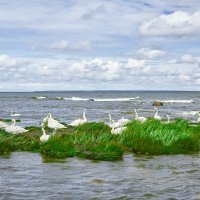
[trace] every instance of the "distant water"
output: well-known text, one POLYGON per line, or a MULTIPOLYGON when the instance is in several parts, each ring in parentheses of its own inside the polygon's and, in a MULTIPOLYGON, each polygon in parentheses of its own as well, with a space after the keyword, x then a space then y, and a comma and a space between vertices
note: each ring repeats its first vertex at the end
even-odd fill
POLYGON ((83 109, 88 108, 87 116, 90 121, 108 121, 108 113, 112 113, 113 119, 117 120, 123 116, 132 119, 134 116, 130 113, 134 108, 139 109, 139 115, 152 117, 155 113, 152 106, 152 102, 156 100, 160 100, 164 102, 164 106, 159 108, 159 113, 163 118, 167 113, 173 118, 182 117, 196 120, 195 111, 200 110, 200 92, 164 92, 128 91, 83 91, 81 92, 42 92, 20 93, 0 93, 0 118, 10 118, 10 109, 12 108, 14 112, 22 114, 23 115, 17 118, 22 119, 21 125, 26 126, 32 126, 30 125, 38 126, 43 118, 50 112, 52 113, 53 117, 58 119, 63 122, 68 123, 74 119, 81 117, 83 109))

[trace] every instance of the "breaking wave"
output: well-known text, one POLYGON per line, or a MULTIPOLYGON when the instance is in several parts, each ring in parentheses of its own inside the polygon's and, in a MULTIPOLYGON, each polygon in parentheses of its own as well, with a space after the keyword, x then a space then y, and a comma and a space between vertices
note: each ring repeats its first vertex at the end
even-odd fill
POLYGON ((164 103, 192 103, 195 101, 193 100, 175 100, 171 99, 173 100, 158 100, 164 103))
POLYGON ((70 98, 64 98, 65 100, 78 101, 89 101, 104 102, 122 101, 121 102, 133 101, 139 98, 140 97, 125 98, 84 98, 76 97, 72 97, 70 98))

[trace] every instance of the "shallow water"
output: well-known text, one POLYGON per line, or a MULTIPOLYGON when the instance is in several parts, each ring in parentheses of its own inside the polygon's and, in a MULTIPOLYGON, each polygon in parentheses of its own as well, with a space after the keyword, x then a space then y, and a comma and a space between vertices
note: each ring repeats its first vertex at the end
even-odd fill
POLYGON ((123 161, 113 162, 95 162, 87 160, 74 158, 68 158, 64 163, 43 163, 39 154, 18 152, 13 154, 8 158, 4 158, 0 157, 0 199, 10 199, 14 200, 25 199, 42 199, 46 200, 61 199, 133 199, 177 199, 181 200, 196 199, 200 199, 200 155, 155 156, 138 156, 130 154, 124 156, 123 161))

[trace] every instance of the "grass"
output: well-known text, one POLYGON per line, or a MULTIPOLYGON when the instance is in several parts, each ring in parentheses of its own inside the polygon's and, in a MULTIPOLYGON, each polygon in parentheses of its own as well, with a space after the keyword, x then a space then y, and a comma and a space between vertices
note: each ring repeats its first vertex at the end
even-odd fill
MULTIPOLYGON (((144 154, 160 155, 165 154, 187 154, 199 152, 200 148, 200 125, 192 126, 186 120, 178 119, 174 122, 169 124, 164 124, 156 120, 150 119, 143 123, 133 121, 127 125, 127 130, 120 135, 113 135, 110 133, 111 129, 102 122, 98 123, 93 122, 82 125, 75 128, 70 126, 66 129, 58 130, 56 135, 50 138, 48 142, 44 143, 40 143, 39 138, 41 135, 41 129, 36 127, 27 127, 30 132, 18 135, 13 135, 9 134, 4 131, 0 131, 0 154, 4 155, 14 151, 21 151, 40 152, 44 160, 64 159, 68 157, 77 157, 95 160, 113 161, 122 159, 125 152, 130 152, 144 154)), ((52 129, 46 129, 46 133, 51 133, 52 129)))
MULTIPOLYGON (((5 122, 12 122, 12 119, 0 119, 0 121, 5 122)), ((16 119, 16 122, 21 122, 21 120, 20 119, 16 119)))

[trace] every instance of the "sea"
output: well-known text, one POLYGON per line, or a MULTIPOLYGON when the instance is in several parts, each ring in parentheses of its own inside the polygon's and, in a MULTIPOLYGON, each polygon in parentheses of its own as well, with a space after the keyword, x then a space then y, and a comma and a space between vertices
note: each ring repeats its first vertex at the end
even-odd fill
MULTIPOLYGON (((61 162, 49 163, 44 162, 39 153, 15 152, 10 155, 0 157, 0 199, 11 200, 33 200, 37 199, 46 200, 68 200, 103 199, 124 200, 135 199, 144 200, 148 199, 163 200, 200 200, 200 153, 188 155, 164 155, 160 156, 129 154, 124 155, 123 160, 114 162, 94 161, 77 158, 69 158, 61 162)), ((49 112, 56 119, 64 123, 69 123, 73 120, 82 117, 83 109, 87 109, 86 118, 90 121, 103 122, 108 123, 109 119, 107 114, 111 114, 113 119, 117 120, 123 117, 133 120, 135 116, 133 110, 137 108, 138 116, 153 117, 155 113, 155 108, 151 105, 155 101, 163 101, 163 106, 158 107, 158 113, 164 120, 168 114, 172 120, 179 118, 183 118, 194 121, 198 118, 197 114, 200 109, 200 92, 168 91, 66 91, 62 92, 54 91, 48 92, 34 92, 12 93, 4 92, 0 93, 0 119, 12 119, 11 110, 15 113, 22 115, 14 118, 22 120, 16 124, 24 127, 33 126, 40 126, 42 120, 49 112)))

